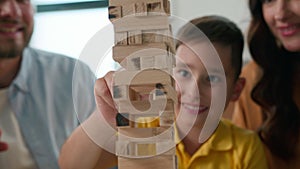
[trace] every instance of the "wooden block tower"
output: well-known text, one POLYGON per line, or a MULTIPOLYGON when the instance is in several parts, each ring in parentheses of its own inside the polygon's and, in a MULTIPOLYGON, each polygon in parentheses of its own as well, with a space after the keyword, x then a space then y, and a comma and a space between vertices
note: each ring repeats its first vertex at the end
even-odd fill
POLYGON ((113 24, 115 36, 115 45, 113 48, 113 59, 119 63, 125 69, 115 73, 113 91, 113 97, 119 112, 116 118, 118 128, 118 132, 116 146, 116 154, 118 157, 118 165, 119 169, 130 169, 134 168, 143 169, 149 168, 164 169, 177 169, 176 150, 174 136, 174 123, 175 119, 174 110, 174 105, 177 101, 177 97, 172 76, 172 69, 175 65, 174 54, 175 49, 172 37, 171 28, 168 20, 170 12, 170 4, 169 0, 109 0, 109 18, 113 24))

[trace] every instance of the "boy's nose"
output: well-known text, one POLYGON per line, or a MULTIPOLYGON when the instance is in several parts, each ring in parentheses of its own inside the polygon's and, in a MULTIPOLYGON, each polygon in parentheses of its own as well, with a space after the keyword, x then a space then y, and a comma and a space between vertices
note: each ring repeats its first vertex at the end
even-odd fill
POLYGON ((196 101, 200 101, 200 92, 201 94, 200 89, 201 89, 200 86, 201 85, 198 81, 200 80, 195 79, 193 82, 192 81, 186 90, 188 91, 186 91, 190 98, 191 98, 196 101))

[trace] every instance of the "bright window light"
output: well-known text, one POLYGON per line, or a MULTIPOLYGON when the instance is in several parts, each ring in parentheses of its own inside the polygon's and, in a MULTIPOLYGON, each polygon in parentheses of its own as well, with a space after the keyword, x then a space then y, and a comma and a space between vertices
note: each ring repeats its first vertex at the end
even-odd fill
MULTIPOLYGON (((34 32, 30 44, 32 47, 52 52, 63 54, 74 58, 78 58, 88 41, 100 30, 110 24, 108 17, 108 12, 107 8, 95 8, 91 9, 73 10, 61 11, 47 12, 35 13, 35 23, 34 32)), ((102 64, 100 72, 95 72, 97 76, 101 76, 109 70, 113 70, 115 65, 112 59, 106 59, 107 64, 102 64)), ((113 32, 113 28, 111 31, 113 32)))

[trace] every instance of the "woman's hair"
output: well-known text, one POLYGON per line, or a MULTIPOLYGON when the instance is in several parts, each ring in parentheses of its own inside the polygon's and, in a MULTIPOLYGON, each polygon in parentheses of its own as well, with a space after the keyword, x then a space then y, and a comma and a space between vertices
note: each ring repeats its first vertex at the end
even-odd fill
POLYGON ((267 25, 263 17, 262 5, 263 1, 261 0, 249 0, 249 5, 252 17, 248 34, 248 39, 249 49, 252 56, 256 63, 260 66, 263 71, 263 75, 252 91, 251 96, 254 101, 260 105, 263 109, 265 119, 263 124, 259 131, 260 136, 262 140, 270 150, 272 153, 281 158, 287 160, 295 155, 295 153, 299 137, 300 119, 300 113, 293 99, 293 80, 294 68, 292 62, 295 53, 289 52, 279 45, 267 25))
POLYGON ((222 45, 231 47, 231 62, 232 66, 235 70, 235 74, 236 80, 239 76, 241 71, 242 63, 242 55, 243 51, 244 43, 243 35, 241 31, 236 25, 236 24, 226 18, 220 16, 212 15, 208 16, 196 18, 190 21, 181 28, 178 33, 177 38, 176 45, 176 49, 180 45, 184 43, 196 40, 207 39, 214 43, 219 43, 222 45))

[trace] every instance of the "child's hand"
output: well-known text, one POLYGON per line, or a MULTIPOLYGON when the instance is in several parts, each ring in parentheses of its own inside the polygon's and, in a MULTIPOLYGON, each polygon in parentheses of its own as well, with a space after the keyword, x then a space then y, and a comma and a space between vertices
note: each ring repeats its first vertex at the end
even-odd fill
POLYGON ((97 106, 97 110, 101 113, 105 119, 111 126, 115 127, 116 125, 116 120, 117 110, 115 106, 115 104, 112 97, 112 83, 113 73, 115 72, 109 72, 103 77, 98 79, 95 84, 95 97, 97 106))
MULTIPOLYGON (((0 141, 0 152, 6 151, 8 148, 8 147, 7 143, 3 142, 0 141)), ((0 130, 0 137, 1 139, 1 135, 2 133, 0 128, 0 130)))

